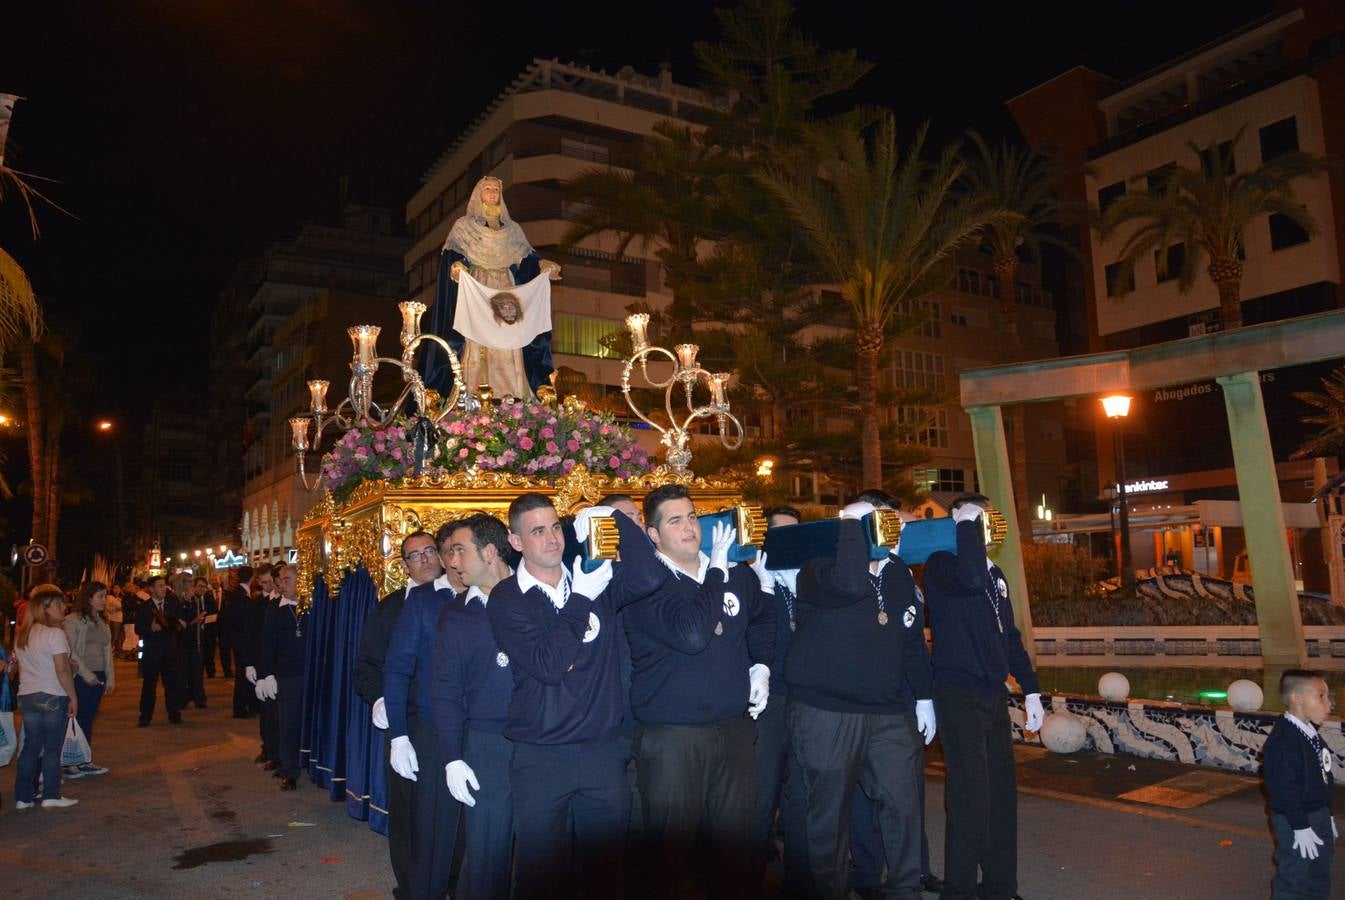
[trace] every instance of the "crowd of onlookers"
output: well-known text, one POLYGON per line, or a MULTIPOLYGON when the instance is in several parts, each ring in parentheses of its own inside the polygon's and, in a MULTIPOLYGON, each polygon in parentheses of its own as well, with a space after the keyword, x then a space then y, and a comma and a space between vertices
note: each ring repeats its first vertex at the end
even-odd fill
POLYGON ((261 717, 262 750, 255 761, 278 774, 280 752, 275 747, 276 704, 255 687, 265 610, 281 603, 280 568, 264 565, 255 571, 247 567, 229 572, 227 588, 219 573, 206 578, 188 573, 129 579, 122 585, 88 581, 71 590, 50 583, 33 586, 16 604, 11 639, 0 644, 0 716, 11 721, 0 745, 0 762, 15 758, 14 808, 65 808, 79 802, 62 794, 63 782, 109 772, 94 760, 94 731, 102 696, 117 689, 116 659, 136 663, 141 682, 138 727, 151 725, 161 682, 169 724, 181 724, 184 707, 207 708, 204 678, 235 678, 234 718, 261 717), (62 765, 63 750, 81 749, 75 730, 83 739, 84 761, 62 765))

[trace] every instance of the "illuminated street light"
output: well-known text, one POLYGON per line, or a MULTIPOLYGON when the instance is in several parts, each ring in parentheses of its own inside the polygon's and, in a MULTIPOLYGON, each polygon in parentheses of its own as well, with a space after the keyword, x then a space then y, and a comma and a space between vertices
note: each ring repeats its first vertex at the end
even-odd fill
POLYGON ((97 424, 97 430, 105 432, 109 431, 115 426, 110 420, 100 420, 97 424))
POLYGON ((179 553, 179 557, 180 561, 184 561, 185 562, 189 555, 184 551, 179 553))
POLYGON ((777 463, 775 459, 769 456, 765 456, 757 460, 756 476, 770 480, 772 478, 774 468, 777 463))
POLYGON ((1038 520, 1050 522, 1053 517, 1053 512, 1047 504, 1046 497, 1043 492, 1041 502, 1036 509, 1038 520))
POLYGON ((220 545, 218 549, 219 554, 224 554, 226 551, 226 546, 222 545, 220 545))
POLYGON ((1128 416, 1132 400, 1129 395, 1111 395, 1101 399, 1105 414, 1114 421, 1114 453, 1116 481, 1116 495, 1119 513, 1119 529, 1118 572, 1121 588, 1133 588, 1134 576, 1132 564, 1126 490, 1123 429, 1124 421, 1128 416))

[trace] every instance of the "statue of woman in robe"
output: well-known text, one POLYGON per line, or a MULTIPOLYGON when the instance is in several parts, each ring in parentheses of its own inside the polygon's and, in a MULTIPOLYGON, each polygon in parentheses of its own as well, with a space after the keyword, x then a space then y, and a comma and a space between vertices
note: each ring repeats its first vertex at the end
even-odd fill
MULTIPOLYGON (((551 331, 539 334, 521 350, 496 350, 466 339, 454 327, 460 275, 465 272, 486 288, 506 289, 529 282, 545 271, 552 280, 558 280, 560 268, 556 263, 542 260, 528 241, 521 227, 511 218, 502 195, 502 182, 488 175, 479 180, 468 200, 464 215, 454 223, 442 248, 435 302, 431 311, 430 329, 442 337, 454 348, 462 363, 464 382, 468 392, 475 395, 487 384, 495 397, 533 398, 538 387, 549 383, 554 370, 550 347, 551 331)), ((427 375, 427 384, 442 389, 450 375, 443 361, 427 375)))

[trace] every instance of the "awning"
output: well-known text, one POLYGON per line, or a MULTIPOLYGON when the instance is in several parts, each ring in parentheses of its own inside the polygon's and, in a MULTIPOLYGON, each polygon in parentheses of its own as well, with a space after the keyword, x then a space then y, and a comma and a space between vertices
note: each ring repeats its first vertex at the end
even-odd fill
MULTIPOLYGON (((1201 522, 1208 526, 1244 527, 1240 501, 1200 500, 1195 502, 1201 522)), ((1280 503, 1286 527, 1314 529, 1321 527, 1316 506, 1309 503, 1280 503)))

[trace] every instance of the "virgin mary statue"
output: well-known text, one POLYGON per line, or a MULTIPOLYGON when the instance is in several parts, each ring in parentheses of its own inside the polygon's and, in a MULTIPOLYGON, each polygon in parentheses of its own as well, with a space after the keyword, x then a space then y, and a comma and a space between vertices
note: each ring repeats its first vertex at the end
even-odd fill
MULTIPOLYGON (((458 315, 459 281, 464 272, 486 289, 505 291, 532 281, 545 271, 552 280, 559 278, 559 265, 541 259, 529 243, 521 227, 510 216, 502 195, 502 181, 489 176, 479 179, 467 203, 464 215, 454 223, 442 248, 435 300, 430 315, 430 328, 449 343, 462 361, 464 382, 468 392, 475 394, 487 384, 495 396, 534 397, 537 387, 549 383, 553 370, 550 329, 535 335, 528 344, 517 349, 495 349, 466 338, 454 325, 458 315)), ((441 353, 428 364, 427 383, 445 393, 452 375, 441 353)), ((512 323, 517 311, 506 304, 492 313, 512 323)))

